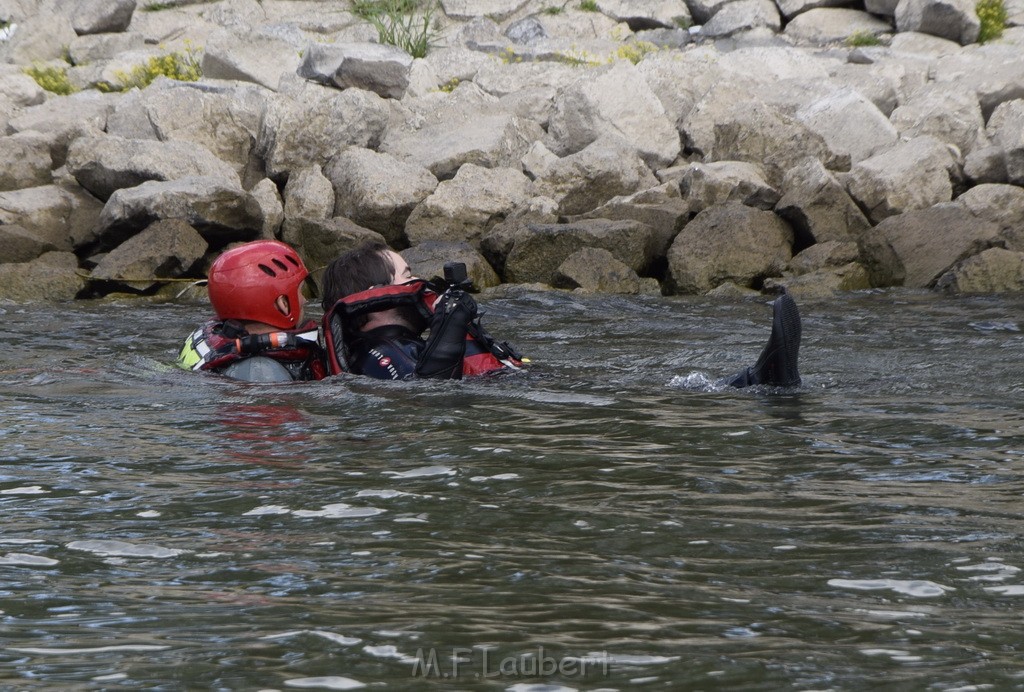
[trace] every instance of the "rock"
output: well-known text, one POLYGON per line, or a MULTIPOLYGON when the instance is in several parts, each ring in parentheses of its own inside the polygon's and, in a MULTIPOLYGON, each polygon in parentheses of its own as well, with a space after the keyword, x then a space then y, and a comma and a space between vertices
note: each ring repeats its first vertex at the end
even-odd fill
POLYGON ((620 195, 626 195, 658 185, 657 180, 630 145, 620 139, 612 137, 603 137, 579 152, 558 160, 536 182, 537 193, 555 200, 561 215, 583 214, 620 195))
POLYGON ((955 203, 938 204, 929 208, 910 211, 886 219, 879 224, 860 246, 874 286, 901 285, 913 288, 931 287, 939 277, 959 261, 1001 242, 1000 228, 996 223, 975 217, 965 206, 955 203))
POLYGON ((857 164, 852 168, 847 181, 847 188, 850 194, 866 212, 871 221, 876 223, 888 217, 950 201, 952 197, 951 171, 957 169, 956 160, 946 145, 931 137, 923 136, 901 143, 889 150, 857 164))
POLYGON ((121 54, 143 49, 145 46, 144 39, 141 35, 133 33, 103 33, 79 36, 69 45, 67 57, 73 65, 78 66, 92 64, 110 60, 121 54))
POLYGON ((673 122, 669 120, 660 102, 635 67, 628 62, 619 62, 608 68, 590 71, 587 75, 561 91, 555 100, 555 109, 550 119, 546 144, 554 153, 563 156, 580 151, 603 135, 617 135, 633 146, 648 165, 653 169, 662 168, 670 164, 680 153, 679 137, 673 122))
POLYGON ((874 15, 889 17, 894 17, 899 0, 865 0, 864 5, 864 9, 868 12, 874 15))
POLYGON ((1024 291, 1024 253, 994 247, 986 250, 959 263, 938 279, 935 286, 940 290, 958 294, 1019 292, 1024 291))
POLYGON ((714 15, 711 19, 701 27, 701 35, 713 38, 720 38, 730 36, 741 32, 764 27, 777 32, 781 27, 781 19, 775 3, 770 0, 734 0, 725 4, 714 15))
POLYGON ((19 71, 14 73, 0 74, 0 94, 15 107, 22 108, 40 105, 46 100, 46 93, 31 77, 19 71))
POLYGON ((761 169, 756 164, 734 161, 722 161, 705 164, 692 163, 682 169, 679 178, 682 195, 686 198, 692 211, 696 213, 713 206, 734 202, 765 210, 772 209, 780 197, 780 193, 765 182, 761 169))
POLYGON ((383 243, 384 239, 379 233, 361 227, 347 219, 339 217, 327 219, 314 219, 306 217, 286 218, 282 233, 282 240, 295 248, 305 260, 311 274, 320 286, 323 269, 332 261, 343 253, 371 242, 383 243))
POLYGON ((219 160, 212 152, 198 144, 181 141, 158 141, 141 139, 133 140, 115 136, 91 136, 78 137, 69 147, 66 163, 68 170, 85 189, 105 202, 118 189, 135 187, 146 181, 164 181, 196 176, 214 176, 240 186, 238 175, 232 166, 219 160))
POLYGON ((384 98, 400 99, 408 86, 413 59, 408 53, 394 46, 374 43, 356 43, 334 44, 310 43, 305 50, 297 73, 302 77, 324 85, 334 86, 343 89, 355 88, 372 92, 384 98))
POLYGON ((479 66, 472 80, 483 92, 499 98, 521 93, 528 90, 540 89, 545 93, 555 94, 560 90, 567 88, 580 78, 579 69, 569 65, 532 62, 506 63, 490 58, 485 63, 479 66))
POLYGON ((791 20, 796 17, 820 8, 841 7, 848 4, 845 0, 778 0, 777 4, 781 13, 787 20, 791 20))
POLYGON ((280 229, 285 217, 283 202, 279 191, 275 183, 268 178, 264 178, 249 191, 251 195, 258 205, 264 220, 259 237, 263 239, 274 239, 280 229))
POLYGON ((274 38, 259 32, 238 33, 224 29, 211 33, 204 46, 202 61, 203 78, 230 80, 254 83, 276 92, 283 75, 293 75, 300 66, 299 49, 287 41, 274 38))
POLYGON ((85 279, 80 275, 75 255, 69 252, 49 252, 30 262, 0 264, 0 299, 22 302, 31 301, 54 301, 73 300, 85 287, 85 279))
POLYGON ((380 233, 391 246, 404 247, 409 243, 405 235, 405 224, 413 209, 436 189, 438 181, 426 168, 401 161, 390 155, 354 147, 345 150, 332 160, 325 172, 332 184, 335 194, 334 215, 346 217, 360 225, 380 233))
POLYGON ((871 228, 870 224, 839 181, 819 161, 809 158, 791 170, 784 179, 782 188, 786 191, 775 207, 776 213, 791 225, 795 233, 797 247, 803 247, 814 243, 841 242, 854 240, 871 228))
POLYGON ((71 16, 71 20, 74 31, 79 35, 124 32, 128 27, 136 7, 136 0, 79 0, 71 16))
POLYGON ((0 191, 15 190, 46 185, 52 182, 51 168, 52 162, 49 137, 29 131, 14 135, 0 138, 0 191))
POLYGON ((597 0, 598 9, 605 15, 619 22, 625 22, 633 32, 661 28, 675 28, 692 25, 692 19, 686 3, 681 0, 646 0, 638 2, 637 0, 597 0))
POLYGON ((440 84, 448 84, 466 81, 474 81, 480 71, 487 68, 500 65, 492 56, 473 50, 461 47, 450 47, 430 51, 424 59, 432 68, 437 77, 440 84))
POLYGON ((702 25, 708 21, 720 10, 726 5, 734 0, 691 0, 686 3, 695 24, 702 25))
POLYGON ((996 108, 988 123, 988 132, 993 142, 1003 150, 1008 182, 1017 185, 1024 185, 1024 99, 1016 99, 1002 104, 996 108))
POLYGON ((964 174, 967 179, 975 184, 998 183, 1006 183, 1008 179, 1005 156, 1002 147, 992 145, 976 149, 966 156, 964 166, 964 174))
POLYGON ((458 242, 427 241, 401 252, 402 256, 409 264, 415 276, 427 278, 444 277, 443 266, 449 262, 461 262, 467 265, 467 276, 471 281, 475 290, 479 291, 499 285, 500 280, 495 271, 479 252, 468 243, 458 242))
POLYGON ((56 185, 41 186, 0 193, 0 224, 11 224, 21 226, 36 237, 39 241, 60 251, 70 251, 91 242, 95 237, 95 226, 100 213, 101 203, 76 186, 56 185))
POLYGON ((851 241, 837 241, 833 240, 815 244, 796 254, 792 259, 787 267, 788 271, 797 276, 814 272, 827 268, 842 267, 858 260, 859 256, 859 249, 856 243, 851 241))
POLYGON ((1000 229, 1000 235, 1006 242, 1006 247, 1011 250, 1024 251, 1024 195, 1024 189, 1018 186, 999 184, 981 184, 967 191, 956 199, 955 203, 967 209, 972 216, 997 225, 1000 229))
POLYGON ((1024 57, 1019 47, 994 42, 969 50, 962 50, 955 53, 938 57, 930 64, 931 78, 936 82, 949 84, 955 89, 977 94, 986 122, 997 106, 1006 101, 1024 98, 1024 57))
POLYGON ((320 166, 315 164, 298 170, 290 175, 284 190, 284 212, 286 218, 301 217, 316 219, 326 219, 334 215, 335 205, 335 195, 331 181, 325 177, 320 166))
POLYGON ((213 246, 222 246, 230 242, 251 240, 255 238, 264 223, 259 203, 235 183, 221 178, 196 176, 167 181, 149 181, 136 187, 117 190, 109 199, 103 209, 97 227, 104 247, 116 246, 157 220, 180 219, 193 227, 213 246))
POLYGON ((516 21, 512 23, 505 29, 504 34, 512 43, 527 45, 537 40, 549 37, 547 31, 541 22, 536 17, 530 16, 516 21))
POLYGON ((902 138, 908 139, 924 135, 928 135, 948 144, 954 145, 966 156, 977 149, 986 147, 989 143, 985 131, 985 124, 977 97, 973 92, 962 91, 945 84, 924 87, 914 93, 891 113, 890 119, 902 138))
POLYGON ((706 161, 725 160, 744 161, 762 165, 769 185, 778 187, 787 171, 809 156, 821 161, 831 170, 844 169, 849 166, 849 158, 832 150, 823 137, 778 109, 750 96, 743 91, 726 86, 715 88, 697 104, 685 120, 684 128, 693 149, 701 153, 706 161))
POLYGON ((407 220, 405 232, 412 245, 431 240, 444 241, 464 241, 476 246, 483 234, 500 221, 516 206, 530 197, 531 183, 523 173, 508 168, 488 169, 466 163, 452 180, 441 182, 434 191, 415 208, 407 220))
POLYGON ((899 0, 895 13, 896 28, 900 32, 914 31, 941 37, 956 41, 963 45, 974 43, 979 38, 980 22, 975 12, 974 3, 970 0, 899 0))
POLYGON ((486 17, 498 22, 503 21, 521 10, 528 4, 528 0, 439 0, 444 13, 450 19, 465 21, 475 18, 486 17))
POLYGON ((50 6, 31 3, 29 12, 15 22, 17 29, 8 40, 0 43, 0 64, 5 62, 21 65, 29 65, 55 60, 62 60, 67 46, 74 40, 76 34, 67 11, 50 6))
POLYGON ((635 37, 638 42, 649 43, 659 48, 666 49, 670 51, 682 48, 692 42, 692 37, 688 30, 680 28, 673 29, 665 28, 643 30, 636 33, 635 37))
MULTIPOLYGON (((853 35, 864 35, 879 36, 893 31, 891 25, 866 12, 854 9, 831 7, 818 7, 798 15, 787 24, 783 34, 795 41, 821 45, 825 44, 843 42, 853 35)), ((836 0, 833 5, 845 4, 844 0, 836 0)))
POLYGON ((855 261, 838 267, 827 267, 797 276, 790 276, 766 279, 764 286, 765 291, 774 291, 784 288, 798 301, 828 298, 838 292, 845 291, 865 290, 871 288, 868 272, 863 266, 855 261))
POLYGON ((9 134, 28 131, 32 131, 48 135, 50 143, 50 153, 54 167, 64 166, 69 143, 82 135, 100 134, 107 127, 108 117, 113 110, 118 97, 111 94, 100 94, 96 92, 80 92, 66 97, 53 98, 40 105, 25 109, 10 120, 8 127, 9 134))
POLYGON ((898 138, 897 131, 886 116, 870 101, 853 89, 842 89, 824 98, 816 101, 799 110, 796 114, 797 120, 822 137, 833 152, 848 156, 853 163, 863 160, 895 144, 898 138))
POLYGON ((568 256, 555 271, 552 280, 552 285, 562 288, 579 288, 592 292, 623 294, 636 294, 641 292, 642 280, 633 270, 613 256, 611 252, 602 248, 585 247, 568 256))
POLYGON ((787 224, 773 213, 756 209, 735 203, 703 210, 683 228, 673 243, 668 255, 670 283, 675 293, 705 293, 725 282, 732 282, 745 287, 753 287, 768 277, 781 275, 792 255, 793 233, 787 224))
POLYGON ((568 224, 521 224, 514 228, 495 228, 484 242, 485 250, 489 255, 502 246, 508 249, 504 261, 505 280, 516 283, 551 283, 558 267, 573 253, 585 247, 603 248, 636 273, 642 273, 654 260, 651 248, 654 235, 649 227, 635 221, 613 221, 594 219, 568 224), (510 239, 492 238, 506 232, 510 239))
POLYGON ((410 112, 406 120, 389 126, 379 150, 405 162, 428 169, 437 179, 450 179, 466 162, 487 168, 514 168, 532 144, 543 137, 543 130, 535 123, 503 111, 496 98, 484 93, 473 84, 462 84, 451 94, 436 94, 437 99, 427 99, 412 105, 424 112, 410 112))
POLYGON ((35 259, 47 252, 53 251, 58 249, 54 243, 40 239, 38 234, 31 232, 20 225, 10 224, 0 224, 0 247, 3 247, 3 252, 0 256, 0 263, 14 263, 27 262, 35 259))
POLYGON ((294 93, 282 93, 270 101, 260 124, 256 150, 265 158, 267 174, 274 178, 286 176, 288 172, 314 163, 326 167, 332 158, 348 146, 375 148, 380 142, 388 123, 389 111, 386 101, 373 93, 354 88, 341 91, 312 84, 306 84, 294 93))
POLYGON ((145 291, 158 284, 155 280, 136 280, 154 278, 175 278, 185 275, 193 265, 203 257, 209 245, 189 224, 179 219, 171 219, 156 222, 104 255, 91 274, 92 279, 124 283, 136 290, 145 291))
POLYGON ((883 63, 861 64, 848 63, 833 67, 828 74, 834 82, 846 85, 855 90, 873 103, 884 115, 889 116, 910 90, 927 82, 927 64, 904 64, 891 59, 883 63))
POLYGON ((678 183, 668 182, 659 186, 628 195, 615 197, 599 207, 583 215, 566 217, 570 223, 587 218, 620 221, 631 220, 641 222, 652 229, 652 253, 656 258, 665 256, 674 237, 688 220, 691 212, 689 203, 681 197, 678 183))
POLYGON ((108 120, 107 133, 129 139, 146 139, 188 142, 203 146, 220 159, 233 167, 246 187, 263 178, 263 164, 257 156, 253 146, 260 128, 261 113, 271 92, 253 84, 240 84, 179 82, 161 77, 144 90, 131 92, 119 97, 116 108, 108 120))
POLYGON ((559 161, 559 157, 548 149, 542 142, 536 141, 530 148, 521 160, 522 170, 529 178, 534 180, 542 177, 547 174, 555 163, 559 161))
POLYGON ((651 91, 659 100, 669 121, 681 132, 681 123, 693 107, 697 100, 706 90, 702 84, 696 83, 710 73, 722 72, 717 63, 699 49, 681 52, 663 51, 648 54, 637 66, 637 70, 644 79, 651 91), (698 64, 698 56, 702 56, 708 59, 698 64))

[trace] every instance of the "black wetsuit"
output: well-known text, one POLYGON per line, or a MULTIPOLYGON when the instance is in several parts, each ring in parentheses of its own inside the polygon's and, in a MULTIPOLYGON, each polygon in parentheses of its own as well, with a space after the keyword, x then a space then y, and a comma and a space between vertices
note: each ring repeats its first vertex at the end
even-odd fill
POLYGON ((388 325, 363 332, 349 344, 349 364, 353 373, 381 379, 392 379, 399 380, 415 377, 420 360, 427 343, 410 329, 400 325, 388 325))

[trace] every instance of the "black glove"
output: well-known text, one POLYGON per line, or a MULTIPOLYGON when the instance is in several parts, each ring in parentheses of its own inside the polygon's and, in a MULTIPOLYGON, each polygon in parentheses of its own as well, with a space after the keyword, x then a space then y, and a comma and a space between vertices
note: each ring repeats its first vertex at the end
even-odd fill
POLYGON ((471 322, 476 318, 478 310, 476 302, 470 295, 459 289, 450 289, 440 296, 434 306, 434 313, 430 322, 430 334, 416 368, 417 376, 423 378, 452 379, 461 379, 463 361, 466 345, 466 336, 471 322))

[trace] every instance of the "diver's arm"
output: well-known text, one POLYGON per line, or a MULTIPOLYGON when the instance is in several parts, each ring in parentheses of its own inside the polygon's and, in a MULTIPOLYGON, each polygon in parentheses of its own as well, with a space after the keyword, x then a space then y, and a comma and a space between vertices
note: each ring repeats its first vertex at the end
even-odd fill
POLYGON ((421 378, 448 379, 461 379, 463 372, 463 360, 466 348, 466 337, 470 322, 477 316, 477 304, 470 295, 458 289, 451 289, 438 299, 430 325, 430 333, 416 368, 416 375, 421 378))

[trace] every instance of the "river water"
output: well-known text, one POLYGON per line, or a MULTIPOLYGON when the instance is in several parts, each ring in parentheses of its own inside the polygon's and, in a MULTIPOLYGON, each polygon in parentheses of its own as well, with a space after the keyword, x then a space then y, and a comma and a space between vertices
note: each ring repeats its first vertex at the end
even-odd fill
POLYGON ((770 310, 765 299, 615 298, 524 291, 482 300, 491 332, 513 341, 534 360, 530 374, 468 382, 385 383, 349 377, 296 385, 248 385, 180 371, 170 366, 182 338, 204 317, 204 307, 130 302, 0 307, 5 336, 0 373, 0 689, 486 689, 523 691, 669 689, 1001 689, 1024 686, 1021 608, 1024 604, 1024 341, 1021 297, 950 298, 900 291, 847 295, 825 303, 803 303, 802 387, 794 391, 719 390, 708 383, 754 361, 768 333, 770 310))

